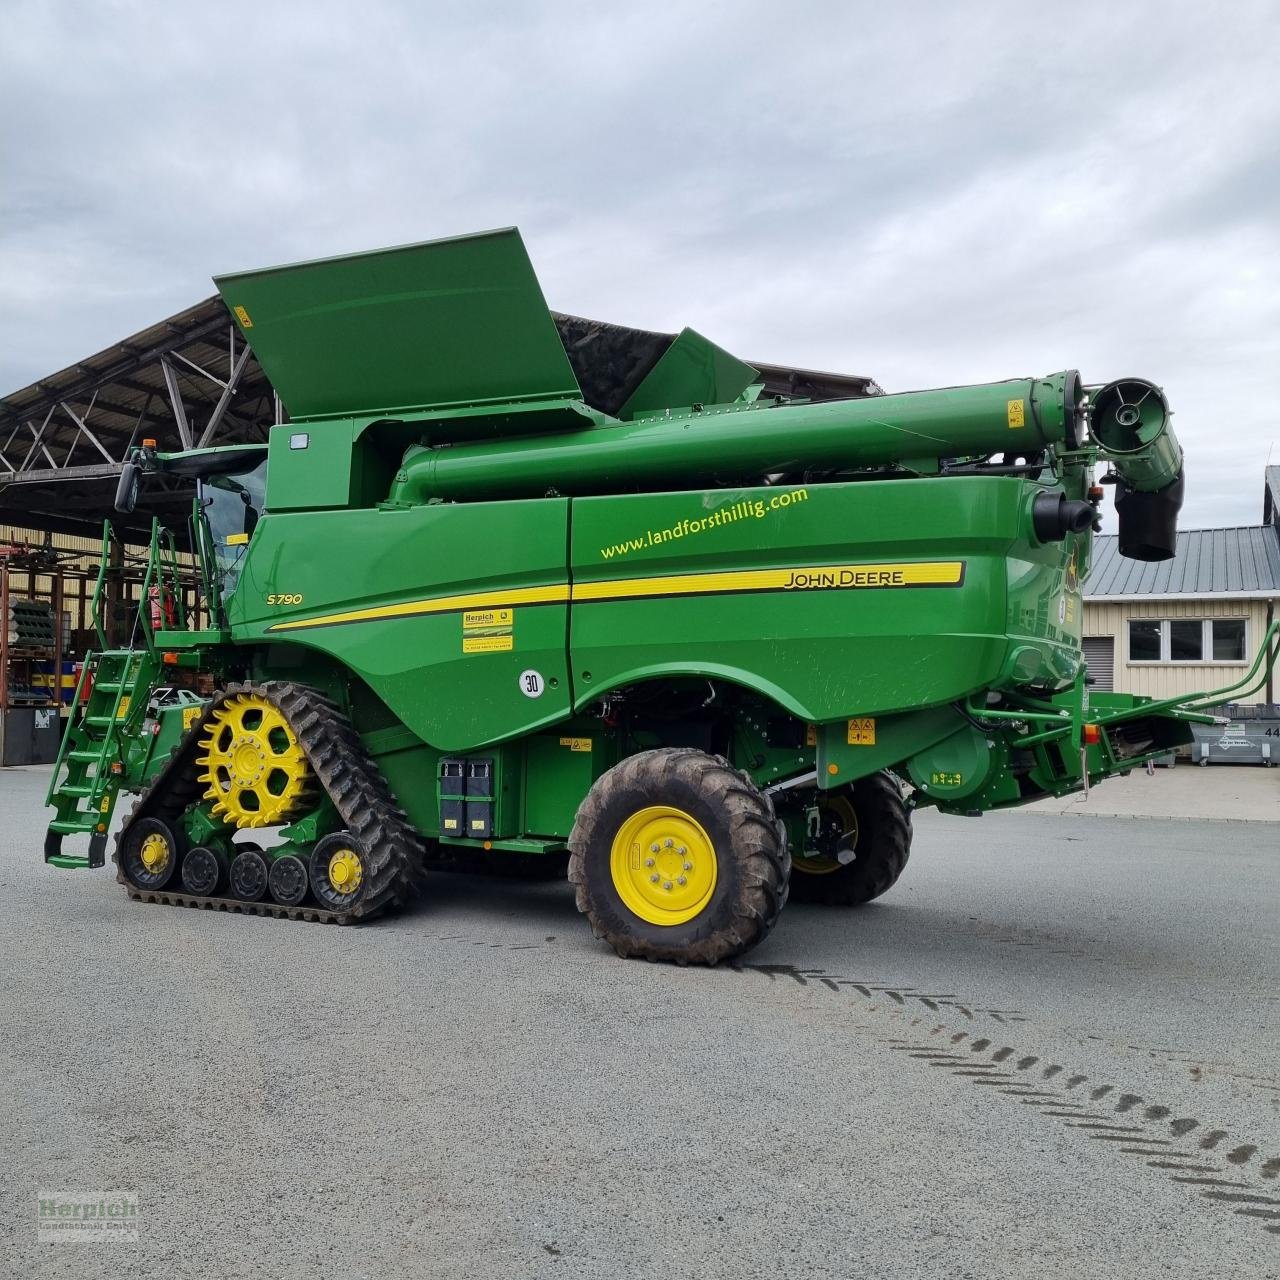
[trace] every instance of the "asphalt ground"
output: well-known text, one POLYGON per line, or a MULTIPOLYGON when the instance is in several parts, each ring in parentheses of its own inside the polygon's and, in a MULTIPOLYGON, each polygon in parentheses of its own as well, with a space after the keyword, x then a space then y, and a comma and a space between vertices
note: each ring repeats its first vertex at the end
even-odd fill
POLYGON ((970 821, 918 814, 912 865, 880 903, 855 911, 790 905, 772 936, 737 969, 697 970, 621 961, 591 938, 567 887, 435 874, 414 911, 370 927, 345 928, 133 903, 105 872, 59 872, 40 863, 45 770, 0 772, 0 937, 4 937, 0 1067, 8 1092, 0 1119, 0 1275, 184 1277, 912 1277, 1277 1276, 1280 1253, 1280 825, 1010 813, 970 821), (136 1190, 142 1203, 138 1244, 35 1244, 40 1190, 136 1190))

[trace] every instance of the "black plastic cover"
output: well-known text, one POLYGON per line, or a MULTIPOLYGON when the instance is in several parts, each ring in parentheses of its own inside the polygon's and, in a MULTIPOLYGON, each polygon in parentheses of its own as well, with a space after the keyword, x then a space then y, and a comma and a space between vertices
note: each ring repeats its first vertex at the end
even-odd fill
POLYGON ((1151 493, 1129 489, 1121 480, 1116 483, 1115 503, 1119 523, 1118 548, 1121 556, 1147 562, 1157 562, 1173 558, 1176 552, 1177 518, 1184 498, 1184 476, 1180 470, 1177 478, 1163 489, 1151 493))

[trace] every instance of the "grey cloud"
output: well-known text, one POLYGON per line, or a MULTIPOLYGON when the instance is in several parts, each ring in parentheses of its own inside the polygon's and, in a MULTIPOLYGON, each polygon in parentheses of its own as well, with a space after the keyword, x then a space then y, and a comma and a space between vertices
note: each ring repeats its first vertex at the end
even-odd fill
POLYGON ((1274 6, 1065 5, 675 4, 242 4, 232 0, 194 21, 186 6, 10 5, 0 71, 0 386, 15 389, 209 293, 216 273, 511 223, 522 226, 550 303, 562 309, 666 329, 690 323, 742 355, 871 374, 890 390, 1080 367, 1088 379, 1143 373, 1167 386, 1189 454, 1188 524, 1256 521, 1260 466, 1278 433, 1266 378, 1278 350, 1280 114, 1269 54, 1280 29, 1274 6))

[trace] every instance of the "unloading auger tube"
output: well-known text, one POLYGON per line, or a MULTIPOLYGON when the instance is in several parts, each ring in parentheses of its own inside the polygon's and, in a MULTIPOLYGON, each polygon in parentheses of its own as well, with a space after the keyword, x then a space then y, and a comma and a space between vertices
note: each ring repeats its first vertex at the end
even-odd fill
POLYGON ((290 682, 272 681, 233 686, 215 696, 138 800, 118 834, 115 853, 118 880, 135 900, 323 922, 348 923, 369 920, 410 900, 418 890, 425 849, 423 843, 393 799, 382 775, 365 753, 354 731, 332 702, 311 689, 290 682), (121 855, 127 838, 141 820, 156 817, 178 832, 183 813, 205 795, 206 785, 200 762, 203 740, 219 711, 247 693, 277 708, 297 740, 319 784, 335 808, 345 828, 361 847, 366 883, 359 898, 344 910, 329 910, 315 904, 288 906, 269 900, 250 901, 230 896, 204 896, 185 892, 178 877, 162 888, 142 888, 126 876, 121 855))
POLYGON ((512 437, 485 443, 410 450, 389 496, 392 502, 418 503, 433 497, 458 500, 537 496, 551 490, 570 495, 616 492, 678 478, 683 488, 811 468, 837 469, 931 462, 943 457, 982 456, 1008 449, 1031 454, 1058 442, 1075 447, 1082 395, 1078 372, 1066 371, 1041 379, 1026 379, 820 403, 726 406, 536 437, 512 437))
POLYGON ((1044 377, 820 403, 724 406, 548 435, 409 449, 388 496, 390 505, 414 505, 433 499, 461 501, 539 496, 551 492, 574 496, 650 488, 751 482, 770 474, 894 466, 936 472, 939 460, 1011 453, 1029 457, 1051 446, 1066 452, 1091 445, 1114 470, 1121 553, 1135 559, 1162 560, 1174 555, 1177 513, 1182 503, 1182 452, 1169 423, 1170 411, 1161 390, 1143 379, 1122 379, 1087 393, 1076 370, 1044 377))

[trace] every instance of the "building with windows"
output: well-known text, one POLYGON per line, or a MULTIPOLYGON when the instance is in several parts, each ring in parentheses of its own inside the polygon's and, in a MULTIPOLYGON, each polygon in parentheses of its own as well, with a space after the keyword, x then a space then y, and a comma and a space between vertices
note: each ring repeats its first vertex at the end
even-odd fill
MULTIPOLYGON (((1233 683, 1245 674, 1280 604, 1280 467, 1266 467, 1262 524, 1258 526, 1179 531, 1176 557, 1160 563, 1145 563, 1120 557, 1115 535, 1095 537, 1093 563, 1084 585, 1084 650, 1095 687, 1160 697, 1209 690, 1233 683)), ((1275 702, 1274 680, 1262 689, 1239 699, 1246 703, 1275 702)))

